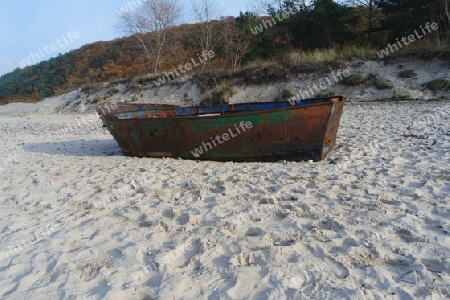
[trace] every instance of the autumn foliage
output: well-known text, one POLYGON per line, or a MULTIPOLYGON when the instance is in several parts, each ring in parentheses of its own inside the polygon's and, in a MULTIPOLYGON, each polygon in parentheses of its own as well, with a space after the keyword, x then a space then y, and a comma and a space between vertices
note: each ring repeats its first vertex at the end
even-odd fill
MULTIPOLYGON (((316 0, 308 7, 300 0, 290 1, 278 1, 279 7, 269 7, 267 17, 259 17, 251 13, 242 13, 237 18, 229 17, 200 24, 186 24, 169 28, 161 56, 158 60, 157 75, 154 65, 137 41, 136 36, 129 36, 111 41, 94 43, 35 65, 14 71, 0 77, 0 104, 16 101, 35 101, 54 95, 104 82, 119 81, 126 81, 136 77, 142 78, 150 74, 156 77, 194 59, 206 49, 212 48, 216 54, 212 62, 192 72, 206 72, 212 69, 236 72, 244 65, 254 62, 275 62, 283 68, 288 67, 293 58, 309 51, 321 50, 325 53, 341 53, 350 46, 353 50, 382 49, 388 43, 409 32, 413 32, 422 25, 433 20, 439 23, 440 30, 430 37, 428 42, 447 47, 450 42, 450 18, 444 17, 449 15, 447 0, 434 1, 422 0, 407 1, 401 0, 360 1, 348 0, 347 2, 358 3, 349 6, 330 0, 316 0), (281 15, 289 15, 289 18, 280 18, 281 15), (205 40, 205 33, 211 37, 205 40)), ((145 38, 152 42, 152 33, 146 33, 145 38)))

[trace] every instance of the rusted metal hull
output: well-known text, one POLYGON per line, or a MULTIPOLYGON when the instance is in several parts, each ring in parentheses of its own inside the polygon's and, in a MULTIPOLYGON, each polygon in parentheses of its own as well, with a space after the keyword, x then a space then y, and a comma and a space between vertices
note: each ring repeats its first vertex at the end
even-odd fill
POLYGON ((307 160, 319 161, 325 158, 334 146, 346 96, 330 98, 304 100, 293 106, 287 102, 267 103, 250 103, 204 107, 190 107, 160 106, 148 104, 122 104, 116 111, 105 113, 101 104, 98 109, 104 124, 115 138, 125 155, 144 157, 178 157, 186 159, 226 161, 267 161, 290 160, 296 161, 307 160))

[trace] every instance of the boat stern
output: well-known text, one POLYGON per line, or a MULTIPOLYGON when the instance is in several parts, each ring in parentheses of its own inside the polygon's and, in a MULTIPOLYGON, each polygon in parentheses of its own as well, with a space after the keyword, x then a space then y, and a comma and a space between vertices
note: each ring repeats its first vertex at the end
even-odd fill
POLYGON ((335 145, 338 131, 343 110, 344 104, 347 100, 346 95, 343 95, 331 100, 333 103, 325 134, 323 142, 321 156, 320 160, 324 160, 328 155, 331 151, 335 145))

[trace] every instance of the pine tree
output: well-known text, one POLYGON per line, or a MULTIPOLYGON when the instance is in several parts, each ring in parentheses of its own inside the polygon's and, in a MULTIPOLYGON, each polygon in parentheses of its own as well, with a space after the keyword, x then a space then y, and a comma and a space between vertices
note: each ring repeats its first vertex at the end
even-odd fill
POLYGON ((289 31, 291 40, 294 46, 297 47, 313 49, 318 48, 328 48, 336 46, 341 46, 352 42, 355 34, 349 29, 357 20, 352 16, 350 8, 337 3, 332 0, 316 0, 309 6, 293 4, 293 1, 285 1, 283 8, 290 11, 295 8, 297 12, 284 22, 289 31))
POLYGON ((441 20, 440 15, 440 7, 441 5, 440 0, 381 0, 379 4, 385 14, 385 18, 381 21, 382 28, 388 32, 389 40, 393 41, 398 38, 412 34, 415 30, 419 30, 421 25, 422 26, 429 22, 438 22, 441 20))

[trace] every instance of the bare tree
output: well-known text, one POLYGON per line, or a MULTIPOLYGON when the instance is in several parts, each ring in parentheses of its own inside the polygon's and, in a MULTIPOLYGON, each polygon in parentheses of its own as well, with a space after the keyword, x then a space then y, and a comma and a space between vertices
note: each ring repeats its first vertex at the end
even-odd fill
POLYGON ((232 66, 233 72, 241 65, 242 61, 247 53, 251 50, 251 36, 246 32, 240 28, 234 18, 231 17, 223 20, 224 27, 222 28, 223 46, 226 58, 230 62, 232 66))
MULTIPOLYGON (((217 3, 213 0, 191 0, 191 4, 194 18, 200 24, 201 28, 201 34, 199 38, 199 42, 203 52, 207 53, 211 50, 216 46, 220 39, 215 33, 218 22, 214 22, 219 19, 219 13, 217 9, 217 3)), ((210 60, 208 60, 208 65, 210 65, 210 60)), ((202 67, 203 68, 205 67, 204 63, 202 67)))
POLYGON ((299 0, 293 0, 289 1, 283 0, 251 0, 249 6, 250 10, 254 13, 258 15, 267 15, 270 9, 278 12, 285 11, 288 5, 297 9, 299 9, 307 6, 307 2, 309 3, 313 1, 299 0))
POLYGON ((443 4, 443 7, 444 23, 448 24, 447 25, 447 42, 450 43, 450 0, 442 0, 443 4))
POLYGON ((145 0, 136 10, 121 14, 116 28, 123 33, 131 35, 136 37, 146 56, 153 68, 154 74, 158 73, 159 67, 163 59, 163 48, 167 41, 167 34, 169 29, 176 24, 181 14, 181 8, 176 0, 145 0))
POLYGON ((371 39, 371 35, 374 28, 376 19, 381 10, 378 5, 379 0, 348 0, 349 3, 353 5, 361 7, 364 10, 362 14, 364 19, 367 24, 367 35, 368 41, 370 44, 371 39))
MULTIPOLYGON (((249 8, 254 14, 259 15, 267 15, 268 10, 269 6, 274 4, 275 0, 251 0, 249 6, 249 8)), ((280 8, 281 10, 281 0, 277 0, 280 8)))
POLYGON ((444 12, 447 18, 449 23, 450 23, 450 0, 442 0, 444 9, 444 12))

